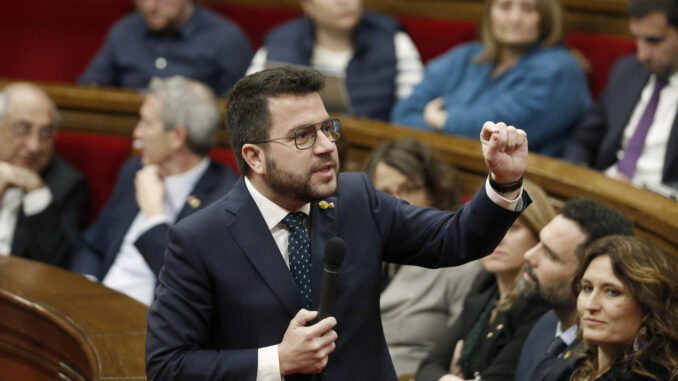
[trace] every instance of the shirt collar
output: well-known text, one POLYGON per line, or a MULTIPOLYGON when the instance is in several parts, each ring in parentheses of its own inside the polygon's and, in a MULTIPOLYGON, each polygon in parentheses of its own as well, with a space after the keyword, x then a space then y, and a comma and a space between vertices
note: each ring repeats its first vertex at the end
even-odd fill
POLYGON ((210 163, 210 159, 206 157, 197 165, 186 172, 165 177, 163 180, 165 187, 165 197, 174 211, 178 212, 182 209, 185 202, 199 180, 207 169, 210 163))
MULTIPOLYGON (((667 85, 675 89, 678 89, 678 71, 677 71, 668 78, 668 83, 667 85)), ((657 76, 653 74, 651 77, 650 83, 649 85, 653 87, 657 80, 657 76)))
MULTIPOLYGON (((252 197, 259 210, 262 215, 269 230, 273 230, 283 219, 290 211, 286 210, 261 194, 253 185, 246 175, 244 178, 247 189, 252 197)), ((310 203, 307 203, 298 210, 308 216, 310 212, 310 203)))
POLYGON ((576 339, 576 333, 579 326, 575 324, 571 326, 563 332, 562 325, 558 320, 556 328, 556 337, 560 337, 563 342, 568 346, 572 344, 576 339))

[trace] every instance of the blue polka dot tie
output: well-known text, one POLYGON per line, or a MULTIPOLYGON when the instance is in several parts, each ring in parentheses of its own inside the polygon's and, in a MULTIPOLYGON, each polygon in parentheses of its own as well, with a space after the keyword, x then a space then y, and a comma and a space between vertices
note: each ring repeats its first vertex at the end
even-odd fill
POLYGON ((305 214, 301 212, 294 212, 287 215, 281 222, 289 229, 288 247, 290 271, 301 292, 304 303, 304 308, 310 311, 312 298, 311 293, 311 269, 310 246, 310 239, 308 231, 303 225, 303 221, 305 214))

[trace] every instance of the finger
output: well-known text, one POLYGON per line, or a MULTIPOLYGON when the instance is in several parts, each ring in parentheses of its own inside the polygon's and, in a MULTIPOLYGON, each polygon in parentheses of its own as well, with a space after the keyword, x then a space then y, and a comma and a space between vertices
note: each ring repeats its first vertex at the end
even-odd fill
POLYGON ((497 123, 497 132, 493 135, 497 136, 497 140, 496 146, 497 152, 502 152, 506 151, 506 124, 502 123, 497 123))
POLYGON ((509 152, 513 152, 514 149, 516 149, 517 133, 517 129, 513 126, 508 126, 507 129, 507 140, 506 151, 509 152))
POLYGON ((457 365, 461 357, 462 352, 463 348, 464 342, 463 340, 459 340, 456 345, 453 354, 453 365, 457 365))
POLYGON ((497 128, 496 124, 490 121, 486 121, 488 122, 485 122, 481 130, 481 141, 489 142, 492 136, 497 130, 497 128))
POLYGON ((527 140, 526 133, 525 131, 521 129, 517 129, 516 139, 516 143, 517 149, 520 149, 527 145, 527 140))
POLYGON ((309 327, 310 329, 310 334, 316 336, 320 336, 326 333, 331 330, 336 326, 337 322, 335 318, 330 316, 313 325, 309 327))
POLYGON ((318 313, 317 311, 309 311, 305 309, 300 309, 292 320, 290 324, 290 325, 294 324, 297 326, 301 327, 305 326, 308 322, 316 318, 318 313))
POLYGON ((317 346, 319 353, 327 355, 333 351, 336 346, 336 341, 338 337, 335 331, 331 330, 323 335, 317 338, 315 342, 317 346))
POLYGON ((444 101, 442 97, 439 97, 433 100, 433 104, 434 104, 436 108, 442 108, 444 105, 444 101))

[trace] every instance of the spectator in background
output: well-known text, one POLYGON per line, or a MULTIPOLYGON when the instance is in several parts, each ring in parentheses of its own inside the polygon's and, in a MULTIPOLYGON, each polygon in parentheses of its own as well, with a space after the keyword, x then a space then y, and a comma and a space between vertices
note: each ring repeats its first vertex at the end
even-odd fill
POLYGON ((476 138, 480 127, 485 120, 502 120, 521 127, 530 137, 530 151, 552 156, 560 155, 569 129, 588 111, 591 102, 586 79, 575 58, 563 47, 562 12, 558 0, 487 0, 481 27, 481 43, 468 43, 455 48, 428 64, 423 80, 414 90, 411 96, 396 103, 391 115, 391 121, 398 124, 476 138))
POLYGON ((575 323, 576 313, 575 297, 569 286, 587 247, 595 240, 610 235, 632 235, 632 223, 621 213, 594 200, 586 198, 576 198, 566 202, 557 216, 540 231, 538 244, 525 253, 525 273, 518 285, 519 292, 526 297, 539 296, 552 308, 537 321, 525 341, 516 370, 514 381, 537 381, 556 380, 566 373, 575 360, 570 351, 577 345, 576 335, 577 327, 575 323))
POLYGON ((135 0, 137 11, 125 17, 112 27, 102 48, 96 55, 83 75, 78 79, 78 83, 133 88, 147 88, 152 77, 167 77, 177 75, 182 75, 204 83, 212 88, 216 94, 224 94, 236 81, 242 77, 252 56, 252 48, 250 42, 237 25, 221 16, 196 4, 194 0, 135 0))
POLYGON ((564 377, 560 380, 583 381, 587 380, 612 381, 678 381, 678 262, 675 257, 663 251, 647 240, 634 237, 610 236, 596 242, 587 252, 572 283, 572 290, 577 296, 578 319, 581 325, 582 349, 585 354, 571 377, 564 377))
POLYGON ((476 278, 465 300, 461 314, 454 324, 445 331, 434 348, 422 362, 416 376, 417 381, 453 381, 473 379, 479 375, 486 381, 511 381, 523 343, 535 321, 546 311, 547 307, 540 298, 520 296, 516 286, 522 274, 525 252, 538 243, 540 230, 551 220, 555 213, 544 191, 538 185, 525 181, 525 188, 534 201, 511 227, 493 253, 480 260, 484 269, 476 278))
POLYGON ((35 85, 24 83, 14 83, 4 88, 0 96, 0 255, 10 254, 63 267, 67 267, 85 223, 88 191, 85 178, 53 152, 54 136, 57 129, 59 118, 56 106, 46 93, 35 85))
POLYGON ((388 120, 393 105, 396 100, 409 96, 414 85, 421 80, 423 67, 416 47, 398 22, 386 16, 363 10, 363 0, 299 0, 305 16, 286 23, 270 32, 264 41, 264 45, 256 54, 248 70, 248 74, 262 70, 269 61, 311 66, 321 70, 345 73, 347 89, 353 112, 357 116, 388 120))
POLYGON ((630 31, 636 40, 637 52, 635 56, 620 59, 611 71, 605 91, 586 118, 572 131, 565 147, 565 159, 603 171, 609 176, 661 192, 664 187, 670 187, 665 191, 678 193, 678 77, 678 0, 628 0, 627 7, 630 17, 630 31))
MULTIPOLYGON (((437 342, 441 332, 453 323, 460 314, 464 298, 481 267, 479 260, 458 267, 431 269, 413 266, 384 263, 384 282, 380 299, 381 319, 387 344, 397 375, 413 374, 421 361, 437 342)), ((383 143, 374 150, 364 163, 364 170, 372 180, 376 189, 386 192, 413 205, 423 207, 434 207, 445 210, 456 210, 460 205, 461 186, 456 176, 456 170, 437 159, 431 148, 414 139, 406 139, 383 143)))
POLYGON ((84 235, 83 244, 73 259, 72 270, 92 277, 106 285, 147 304, 153 300, 157 275, 163 263, 166 244, 166 234, 170 224, 195 212, 228 192, 235 182, 236 176, 227 168, 209 159, 207 155, 215 142, 221 114, 212 91, 200 83, 177 76, 152 81, 150 91, 140 109, 140 119, 134 131, 134 137, 142 143, 142 157, 131 159, 121 169, 114 191, 101 214, 84 235))

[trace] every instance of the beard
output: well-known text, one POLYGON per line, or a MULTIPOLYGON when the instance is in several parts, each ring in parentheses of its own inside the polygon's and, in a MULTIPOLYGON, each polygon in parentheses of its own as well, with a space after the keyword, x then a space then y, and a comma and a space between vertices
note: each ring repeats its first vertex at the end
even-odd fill
POLYGON ((338 164, 330 155, 327 158, 304 174, 294 173, 278 167, 274 160, 268 160, 265 162, 266 170, 265 180, 268 186, 277 194, 286 198, 295 200, 307 203, 316 201, 331 196, 336 189, 336 186, 330 190, 324 191, 315 188, 311 183, 313 173, 319 168, 329 163, 332 164, 335 172, 333 177, 336 185, 338 164))
POLYGON ((517 287, 518 291, 522 297, 529 298, 540 298, 550 305, 553 309, 566 310, 575 308, 576 304, 576 299, 572 293, 569 282, 561 284, 548 288, 544 288, 540 283, 529 262, 525 263, 524 270, 530 277, 533 281, 533 283, 521 278, 517 287))

